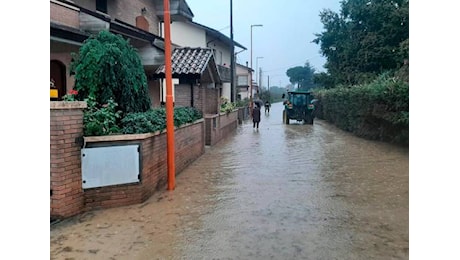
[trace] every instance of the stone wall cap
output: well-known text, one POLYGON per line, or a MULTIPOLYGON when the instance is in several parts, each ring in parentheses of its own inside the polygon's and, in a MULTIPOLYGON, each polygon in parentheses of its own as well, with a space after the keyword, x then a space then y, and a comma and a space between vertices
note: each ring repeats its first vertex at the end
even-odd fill
MULTIPOLYGON (((161 133, 166 133, 166 129, 162 130, 164 131, 158 131, 150 133, 134 134, 119 134, 100 136, 84 136, 84 143, 97 142, 123 141, 138 140, 146 139, 153 136, 163 134, 161 133)), ((192 123, 185 124, 179 127, 175 127, 175 130, 183 128, 204 122, 204 119, 199 119, 192 123)))
POLYGON ((87 102, 85 101, 50 101, 50 109, 83 109, 87 108, 87 102))

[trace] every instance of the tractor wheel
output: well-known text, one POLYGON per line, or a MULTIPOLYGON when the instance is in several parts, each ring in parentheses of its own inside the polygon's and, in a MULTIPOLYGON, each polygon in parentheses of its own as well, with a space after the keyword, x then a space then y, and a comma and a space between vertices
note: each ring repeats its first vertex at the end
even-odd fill
POLYGON ((283 123, 288 124, 289 124, 289 118, 288 118, 286 110, 283 110, 283 123))

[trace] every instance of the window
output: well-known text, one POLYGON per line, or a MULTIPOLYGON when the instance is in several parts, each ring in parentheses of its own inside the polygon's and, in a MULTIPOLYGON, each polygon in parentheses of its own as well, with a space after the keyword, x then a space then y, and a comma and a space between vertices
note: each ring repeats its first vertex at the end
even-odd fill
POLYGON ((248 84, 248 76, 246 75, 241 75, 243 76, 238 75, 237 78, 237 85, 240 86, 247 86, 248 84))
POLYGON ((107 0, 96 0, 96 10, 104 13, 107 13, 107 0))

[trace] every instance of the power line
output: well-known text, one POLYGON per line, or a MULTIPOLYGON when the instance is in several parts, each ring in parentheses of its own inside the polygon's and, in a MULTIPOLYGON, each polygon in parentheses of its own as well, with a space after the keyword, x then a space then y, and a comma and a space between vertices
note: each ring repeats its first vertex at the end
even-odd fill
POLYGON ((224 27, 216 31, 220 31, 230 28, 230 26, 225 26, 227 27, 224 27))

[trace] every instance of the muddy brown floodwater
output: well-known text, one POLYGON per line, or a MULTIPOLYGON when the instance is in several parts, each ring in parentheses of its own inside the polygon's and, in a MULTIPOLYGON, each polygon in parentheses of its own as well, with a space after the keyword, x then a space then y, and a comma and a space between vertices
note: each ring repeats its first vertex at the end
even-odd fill
POLYGON ((260 130, 253 130, 251 122, 243 122, 232 136, 207 149, 205 154, 177 176, 175 191, 159 191, 144 203, 136 205, 84 213, 51 226, 50 233, 50 259, 275 259, 409 259, 409 162, 408 149, 383 143, 365 140, 342 131, 324 121, 316 120, 314 125, 304 125, 291 121, 290 125, 282 124, 282 103, 274 103, 269 114, 261 115, 260 130))

